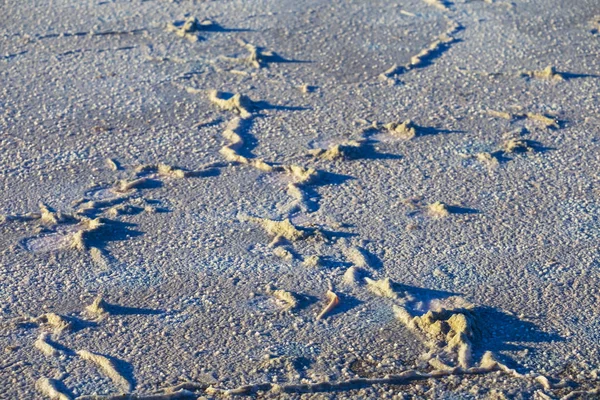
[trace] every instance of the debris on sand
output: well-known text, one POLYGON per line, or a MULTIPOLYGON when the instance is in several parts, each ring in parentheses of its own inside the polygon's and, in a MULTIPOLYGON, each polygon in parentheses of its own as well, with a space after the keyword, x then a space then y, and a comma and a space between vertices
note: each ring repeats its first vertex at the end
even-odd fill
POLYGON ((509 120, 511 120, 515 117, 511 113, 507 112, 492 110, 487 110, 487 113, 492 116, 494 117, 501 118, 509 120))
POLYGON ((198 42, 201 38, 199 32, 215 25, 211 20, 205 20, 200 22, 197 18, 192 16, 193 17, 189 17, 184 21, 180 21, 173 23, 167 24, 166 30, 169 32, 174 32, 178 36, 187 39, 192 42, 198 42))
POLYGON ((247 96, 237 93, 227 99, 224 98, 223 93, 216 90, 209 90, 209 100, 218 107, 224 110, 230 111, 241 116, 239 117, 246 119, 252 117, 253 104, 252 100, 247 96))
POLYGON ((120 373, 114 363, 108 357, 85 350, 80 350, 76 352, 82 359, 90 361, 95 364, 122 390, 129 392, 133 390, 133 385, 125 376, 120 373))
POLYGON ((333 291, 329 290, 328 290, 326 294, 327 299, 327 303, 326 305, 318 315, 317 314, 316 320, 320 320, 326 315, 332 311, 339 303, 340 302, 339 298, 333 291))
POLYGON ((446 204, 438 201, 436 202, 431 204, 427 206, 427 212, 431 217, 438 218, 445 218, 449 216, 449 211, 446 204))
POLYGON ((37 379, 35 387, 41 393, 46 396, 51 400, 71 400, 71 397, 65 393, 61 392, 58 388, 61 383, 57 380, 44 377, 37 379))
POLYGON ((555 67, 551 66, 547 66, 544 70, 521 71, 520 76, 525 77, 550 80, 563 81, 565 77, 559 73, 557 73, 555 67))

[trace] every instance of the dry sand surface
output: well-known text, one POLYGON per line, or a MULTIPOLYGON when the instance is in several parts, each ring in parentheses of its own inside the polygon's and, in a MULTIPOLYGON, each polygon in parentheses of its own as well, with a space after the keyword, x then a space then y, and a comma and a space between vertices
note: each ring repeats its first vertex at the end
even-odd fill
POLYGON ((591 399, 600 397, 600 253, 600 3, 596 0, 208 0, 0 1, 0 399, 212 399, 240 396, 292 399, 591 399))

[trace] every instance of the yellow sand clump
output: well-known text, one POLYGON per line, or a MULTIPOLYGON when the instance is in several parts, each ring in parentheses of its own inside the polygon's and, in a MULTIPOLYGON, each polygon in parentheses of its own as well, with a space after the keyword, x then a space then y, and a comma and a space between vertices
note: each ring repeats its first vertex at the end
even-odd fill
POLYGON ((552 80, 562 81, 565 78, 559 73, 557 73, 555 67, 551 66, 547 66, 545 69, 541 70, 524 71, 519 75, 532 78, 552 80))
POLYGON ((252 100, 248 97, 240 94, 234 94, 230 99, 224 99, 222 93, 216 90, 210 90, 209 93, 209 100, 214 104, 220 108, 227 111, 231 111, 235 113, 235 114, 239 114, 241 118, 246 119, 252 116, 251 110, 253 109, 253 104, 252 100))
POLYGON ((438 201, 436 202, 431 204, 427 206, 427 211, 429 215, 435 218, 444 218, 448 217, 450 213, 449 212, 447 206, 443 203, 438 201))
POLYGON ((290 292, 284 290, 278 289, 277 290, 272 287, 272 285, 267 285, 266 290, 267 294, 285 303, 285 310, 292 310, 297 307, 298 301, 294 295, 290 292))
POLYGON ((487 113, 492 116, 509 120, 512 120, 514 115, 508 112, 507 112, 492 110, 487 110, 487 113))
POLYGON ((313 255, 306 257, 303 262, 303 266, 313 268, 320 266, 321 266, 322 262, 321 257, 318 255, 313 255))
MULTIPOLYGON (((269 50, 256 46, 245 41, 241 39, 237 39, 238 44, 247 50, 249 54, 244 57, 220 57, 223 59, 228 61, 240 63, 249 65, 257 69, 266 66, 270 59, 275 58, 275 53, 269 50)), ((230 71, 236 73, 245 73, 242 71, 230 71)))
POLYGON ((110 170, 115 171, 119 170, 119 164, 114 159, 108 158, 104 160, 106 164, 110 170))
POLYGON ((87 248, 86 246, 84 237, 85 231, 81 230, 75 233, 71 236, 71 240, 69 246, 72 250, 73 249, 81 251, 85 251, 87 248))
POLYGON ((59 384, 56 380, 44 377, 37 379, 35 386, 37 390, 45 396, 46 396, 51 400, 71 400, 70 396, 60 391, 57 386, 59 384))
POLYGON ((509 120, 522 119, 527 119, 538 122, 542 124, 547 128, 553 128, 557 129, 560 127, 558 122, 555 118, 544 115, 545 114, 527 112, 525 113, 513 113, 497 111, 492 110, 488 110, 487 113, 492 116, 501 118, 509 120))
POLYGON ((507 153, 512 153, 520 151, 531 151, 534 149, 529 146, 528 145, 526 141, 519 140, 519 139, 512 138, 507 140, 502 144, 502 149, 507 153))
POLYGON ((36 323, 46 324, 51 327, 55 333, 60 333, 66 330, 69 330, 73 328, 72 323, 66 319, 62 316, 54 313, 46 313, 34 319, 36 323))
POLYGON ((272 166, 260 159, 250 159, 237 153, 244 145, 244 141, 238 131, 242 129, 244 120, 238 117, 230 121, 222 135, 229 143, 223 146, 218 152, 229 162, 236 162, 254 167, 262 171, 269 172, 275 170, 272 166))
POLYGON ((396 299, 398 298, 398 294, 394 291, 391 280, 389 278, 385 278, 380 280, 373 280, 367 277, 366 276, 365 280, 367 284, 367 289, 371 292, 379 296, 387 298, 396 299))
POLYGON ((305 196, 304 192, 298 185, 291 183, 287 185, 287 191, 288 195, 299 201, 303 201, 305 200, 305 196))
POLYGON ((85 310, 92 315, 97 316, 102 316, 108 314, 108 307, 109 309, 108 303, 106 303, 101 295, 100 295, 95 298, 95 299, 91 304, 85 307, 85 310))
POLYGON ((34 344, 35 347, 46 355, 49 356, 57 356, 61 353, 57 348, 51 345, 48 341, 49 335, 47 332, 42 332, 34 344))
POLYGON ((422 50, 416 55, 412 57, 409 64, 405 67, 410 70, 420 66, 424 63, 426 59, 430 57, 432 53, 436 52, 441 48, 446 45, 456 40, 452 37, 461 27, 459 24, 453 21, 449 21, 449 25, 447 30, 435 40, 426 48, 422 50))
POLYGON ((339 303, 340 302, 339 298, 333 291, 329 290, 328 290, 326 294, 327 299, 327 303, 326 305, 318 315, 317 314, 316 320, 320 320, 326 315, 332 311, 339 303))
POLYGON ((342 278, 342 282, 346 285, 348 285, 353 286, 358 285, 358 275, 361 270, 359 267, 355 266, 350 266, 345 272, 342 278))
POLYGON ((89 252, 92 259, 97 265, 103 269, 108 269, 109 265, 109 262, 107 258, 104 254, 102 250, 96 247, 92 246, 89 248, 89 252))
POLYGON ((426 3, 439 9, 443 11, 449 11, 448 7, 446 5, 443 1, 439 0, 422 0, 426 3))
POLYGON ((347 159, 356 157, 364 143, 363 141, 353 140, 340 144, 333 145, 326 149, 317 149, 309 150, 308 153, 314 157, 322 159, 331 161, 341 159, 347 159))
POLYGON ((283 170, 290 175, 296 179, 296 183, 309 184, 313 182, 317 179, 318 175, 318 171, 313 168, 306 168, 301 166, 295 165, 290 165, 288 166, 283 166, 283 170))
POLYGON ((498 167, 499 163, 498 159, 491 154, 487 152, 476 153, 475 157, 477 160, 489 168, 493 169, 498 167))
POLYGON ((294 257, 292 253, 283 247, 282 246, 278 246, 273 249, 273 254, 278 257, 287 261, 292 261, 294 257))
POLYGON ((398 122, 392 122, 384 125, 384 128, 393 135, 400 138, 405 139, 411 139, 415 137, 417 133, 416 125, 410 120, 406 120, 402 123, 398 122))
POLYGON ((357 247, 352 247, 345 249, 344 254, 349 261, 355 266, 362 268, 370 268, 371 266, 368 259, 363 250, 357 247))
POLYGON ((43 223, 51 224, 55 224, 59 222, 59 218, 57 214, 57 213, 50 211, 48 207, 44 204, 42 203, 41 202, 39 206, 40 210, 41 218, 40 218, 43 223))
POLYGON ((277 237, 282 237, 290 241, 295 241, 306 238, 307 234, 305 231, 298 230, 291 222, 288 218, 281 221, 271 220, 266 218, 246 217, 242 217, 242 219, 258 224, 265 229, 268 234, 277 237))
POLYGON ((408 327, 424 334, 428 339, 427 344, 435 348, 442 348, 446 351, 456 353, 458 357, 459 365, 464 368, 468 368, 471 361, 472 340, 475 338, 475 319, 471 308, 469 307, 450 309, 441 308, 437 311, 431 310, 421 316, 412 317, 405 307, 394 305, 394 312, 397 318, 408 327))
MULTIPOLYGON (((449 19, 447 30, 439 36, 431 43, 417 54, 411 57, 410 61, 404 65, 398 66, 400 65, 395 64, 391 67, 379 75, 379 80, 386 81, 390 84, 396 83, 396 76, 411 70, 421 67, 432 55, 455 41, 454 35, 461 29, 461 25, 449 19)), ((447 10, 443 2, 439 0, 423 0, 429 3, 447 10)))
POLYGON ((559 124, 555 118, 549 117, 543 114, 537 113, 526 113, 525 116, 527 118, 540 123, 544 125, 545 127, 550 128, 554 128, 558 129, 559 128, 559 124))
POLYGON ((82 359, 90 361, 97 365, 118 387, 127 392, 133 391, 133 386, 118 370, 114 363, 108 358, 102 355, 98 354, 85 350, 80 350, 76 352, 82 359))
POLYGON ((215 25, 212 21, 207 20, 200 22, 197 18, 192 16, 186 19, 181 27, 177 27, 174 23, 169 23, 165 29, 169 32, 174 32, 178 36, 187 39, 192 42, 197 42, 199 39, 198 32, 206 28, 215 25))
POLYGON ((159 163, 157 167, 157 171, 159 175, 172 177, 181 179, 189 176, 189 172, 181 169, 177 168, 161 163, 159 163))
POLYGON ((146 178, 138 178, 140 179, 128 180, 119 180, 116 184, 112 189, 113 192, 118 193, 125 193, 129 192, 134 189, 138 188, 146 184, 149 180, 146 178))

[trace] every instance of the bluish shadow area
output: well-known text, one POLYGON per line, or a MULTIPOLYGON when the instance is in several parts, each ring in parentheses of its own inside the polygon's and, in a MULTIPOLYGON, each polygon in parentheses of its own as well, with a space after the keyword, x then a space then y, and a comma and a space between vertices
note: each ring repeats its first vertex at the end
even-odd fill
POLYGON ((143 308, 133 307, 127 307, 113 304, 105 303, 104 307, 108 313, 115 315, 157 315, 165 313, 165 311, 156 309, 143 308))
POLYGON ((520 319, 513 315, 504 312, 498 309, 490 307, 481 306, 473 309, 473 314, 476 316, 477 324, 481 338, 475 345, 474 358, 476 360, 482 356, 484 351, 493 351, 495 356, 503 363, 516 370, 522 373, 528 372, 526 369, 507 356, 501 354, 502 351, 518 351, 526 349, 535 350, 521 343, 532 343, 563 342, 564 338, 557 334, 545 332, 539 329, 534 323, 520 319))

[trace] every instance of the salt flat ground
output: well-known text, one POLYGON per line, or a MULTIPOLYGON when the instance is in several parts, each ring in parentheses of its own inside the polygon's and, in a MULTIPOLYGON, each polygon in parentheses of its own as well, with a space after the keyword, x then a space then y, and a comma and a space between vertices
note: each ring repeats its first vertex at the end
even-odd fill
POLYGON ((15 399, 131 393, 146 395, 186 382, 191 398, 223 396, 219 391, 248 385, 248 395, 265 398, 561 398, 594 398, 598 386, 600 189, 600 4, 595 0, 319 1, 313 0, 185 1, 0 1, 0 245, 0 398, 15 399), (440 304, 453 316, 467 319, 462 334, 439 314, 438 334, 417 323, 428 311, 439 312, 440 304), (222 101, 240 93, 244 108, 223 109, 209 96, 212 89, 222 101), (399 135, 393 126, 410 118, 415 127, 414 138, 399 135), (472 374, 487 350, 499 364, 472 374), (176 31, 189 16, 200 22, 182 38, 176 31), (328 289, 338 296, 338 305, 317 319, 328 302, 328 289), (301 236, 273 241, 273 235, 293 231, 301 236), (375 381, 389 374, 402 377, 394 384, 375 381), (234 132, 229 125, 247 109, 248 113, 234 132), (288 221, 287 230, 276 230, 269 221, 288 221), (448 344, 451 337, 462 338, 463 351, 448 344), (301 166, 310 179, 290 171, 290 165, 301 166), (374 289, 373 280, 393 290, 385 293, 374 289), (85 310, 100 295, 100 310, 85 310), (64 326, 53 324, 47 313, 57 314, 64 326), (333 149, 317 158, 309 151, 333 149), (417 320, 401 320, 398 309, 417 320), (82 350, 104 357, 99 363, 82 350))

